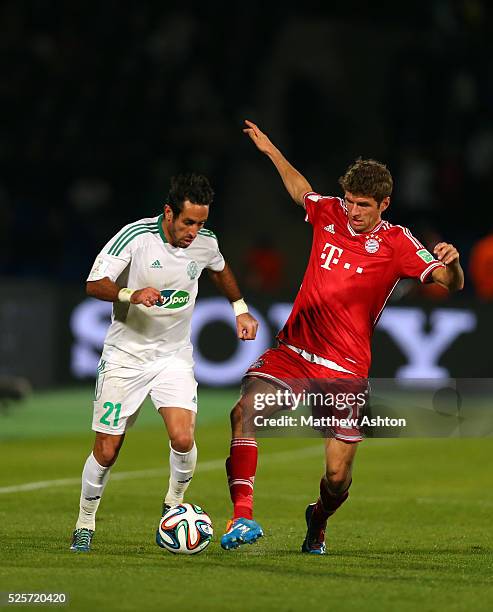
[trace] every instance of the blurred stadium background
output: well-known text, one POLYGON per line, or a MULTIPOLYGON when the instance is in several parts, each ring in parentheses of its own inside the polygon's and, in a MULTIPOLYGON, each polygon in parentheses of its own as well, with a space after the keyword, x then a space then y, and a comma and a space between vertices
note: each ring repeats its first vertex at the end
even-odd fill
MULTIPOLYGON (((0 106, 3 123, 0 137, 0 395, 1 487, 59 478, 72 479, 58 515, 36 495, 28 504, 61 524, 53 550, 40 543, 38 562, 66 545, 78 497, 78 473, 90 444, 91 388, 109 314, 109 305, 85 298, 84 281, 99 248, 125 223, 161 212, 171 174, 191 170, 209 175, 216 193, 209 222, 263 326, 257 342, 238 346, 233 335, 231 314, 204 277, 194 321, 195 358, 202 391, 202 458, 219 461, 227 447, 227 413, 243 371, 275 338, 301 281, 311 242, 311 231, 285 192, 275 170, 240 133, 244 117, 256 121, 319 192, 338 194, 337 178, 357 156, 374 157, 388 164, 397 185, 386 219, 407 226, 429 248, 442 239, 458 246, 467 278, 464 292, 450 297, 437 288, 401 281, 375 333, 372 376, 406 378, 490 377, 493 336, 493 224, 489 202, 493 187, 493 20, 491 4, 483 0, 358 3, 232 3, 226 8, 214 3, 6 0, 0 3, 0 106), (27 400, 14 402, 32 386, 33 393, 27 400)), ((370 467, 362 468, 360 485, 374 501, 378 496, 372 488, 374 476, 391 461, 408 496, 424 498, 453 470, 463 485, 470 476, 458 445, 425 446, 365 450, 370 467), (413 490, 411 459, 426 455, 439 466, 413 490)), ((161 465, 162 458, 143 451, 161 432, 159 421, 150 413, 142 418, 122 469, 151 469, 161 465)), ((29 519, 9 524, 27 502, 4 494, 9 549, 19 554, 19 542, 32 531, 29 519)), ((218 474, 194 485, 222 522, 226 517, 226 491, 214 492, 204 483, 226 488, 218 474)), ((477 440, 474 458, 483 468, 467 485, 470 498, 485 493, 489 447, 477 440)), ((10 586, 33 586, 28 558, 9 571, 10 586)), ((493 502, 490 495, 476 511, 476 544, 493 502)), ((133 520, 124 496, 107 505, 110 519, 124 506, 124 519, 133 520)), ((402 592, 414 610, 431 594, 410 595, 405 574, 402 592)), ((450 535, 467 522, 465 507, 449 519, 450 535)), ((468 558, 461 559, 472 590, 478 583, 468 558)), ((371 524, 359 524, 360 538, 379 521, 370 511, 371 524)), ((46 573, 38 575, 38 586, 59 584, 46 573)), ((316 479, 320 465, 314 456, 305 463, 316 479)), ((432 551, 437 533, 429 532, 422 547, 432 551)), ((268 511, 268 488, 259 493, 260 507, 268 511)), ((461 609, 461 600, 449 596, 448 609, 461 609)), ((142 511, 153 517, 158 505, 150 502, 142 511)), ((409 517, 407 547, 414 530, 412 512, 409 517)), ((354 561, 375 569, 363 553, 354 561)), ((432 553, 411 563, 436 562, 432 553)), ((165 477, 154 480, 156 500, 165 477)), ((437 589, 446 597, 447 583, 438 581, 437 589)), ((353 566, 355 582, 368 586, 353 566)), ((266 476, 264 487, 280 484, 266 476)), ((426 504, 413 517, 426 517, 426 504)), ((449 492, 459 495, 452 477, 449 492)))
MULTIPOLYGON (((339 193, 337 178, 358 154, 386 161, 397 184, 387 219, 409 226, 429 248, 443 238, 459 247, 467 276, 465 292, 449 299, 440 290, 404 282, 395 291, 391 306, 416 308, 412 324, 427 334, 443 309, 449 311, 446 327, 451 337, 441 353, 427 359, 410 375, 425 376, 430 362, 443 365, 451 376, 490 376, 486 350, 493 339, 490 309, 493 298, 493 226, 488 204, 493 185, 493 67, 491 6, 486 1, 434 1, 403 6, 384 1, 375 8, 356 3, 319 8, 307 2, 302 10, 287 2, 282 11, 257 2, 231 6, 227 13, 218 13, 211 4, 191 8, 179 3, 142 2, 120 7, 117 3, 3 2, 0 7, 1 84, 0 101, 4 123, 0 138, 0 277, 0 374, 26 377, 39 389, 91 379, 109 309, 84 301, 84 279, 100 246, 125 223, 161 211, 171 174, 191 169, 209 175, 217 193, 208 225, 218 234, 223 252, 233 265, 249 302, 261 311, 267 336, 249 350, 256 355, 272 340, 302 279, 312 233, 288 198, 273 168, 240 133, 245 116, 257 121, 320 192, 339 193)), ((393 321, 383 319, 375 340, 373 376, 393 376, 411 360, 405 349, 408 339, 394 336, 406 326, 393 309, 393 321)), ((200 358, 229 368, 236 344, 225 322, 212 322, 198 328, 200 358)), ((235 385, 251 356, 247 350, 228 380, 235 385)), ((202 374, 201 383, 217 384, 221 378, 202 374)), ((205 278, 200 296, 214 295, 205 278)))

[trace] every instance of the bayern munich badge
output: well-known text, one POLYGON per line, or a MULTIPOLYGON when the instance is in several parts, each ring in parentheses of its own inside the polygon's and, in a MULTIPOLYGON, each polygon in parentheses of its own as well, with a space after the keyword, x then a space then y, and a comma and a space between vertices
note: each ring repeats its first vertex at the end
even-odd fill
POLYGON ((365 244, 365 248, 367 252, 372 254, 377 252, 378 251, 380 247, 379 240, 375 238, 371 237, 366 240, 365 244))

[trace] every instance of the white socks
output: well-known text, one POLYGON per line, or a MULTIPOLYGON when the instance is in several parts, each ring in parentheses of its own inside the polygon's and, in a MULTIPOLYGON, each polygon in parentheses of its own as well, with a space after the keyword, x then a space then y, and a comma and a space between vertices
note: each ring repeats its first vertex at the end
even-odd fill
POLYGON ((183 501, 184 494, 189 485, 195 470, 197 459, 197 448, 194 441, 193 449, 184 453, 175 451, 170 444, 170 470, 169 487, 165 499, 165 503, 169 505, 176 505, 183 501))
MULTIPOLYGON (((95 530, 95 516, 108 479, 110 475, 110 467, 101 466, 91 453, 85 463, 82 474, 82 484, 79 515, 75 529, 84 528, 95 530)), ((191 450, 184 453, 176 451, 170 446, 170 470, 169 487, 165 499, 165 504, 174 505, 181 503, 194 473, 197 460, 197 449, 195 442, 191 450)))
POLYGON ((102 495, 110 474, 110 467, 101 466, 94 457, 92 452, 87 459, 82 474, 82 487, 80 501, 80 510, 78 519, 76 525, 76 529, 82 528, 95 529, 95 517, 102 495))

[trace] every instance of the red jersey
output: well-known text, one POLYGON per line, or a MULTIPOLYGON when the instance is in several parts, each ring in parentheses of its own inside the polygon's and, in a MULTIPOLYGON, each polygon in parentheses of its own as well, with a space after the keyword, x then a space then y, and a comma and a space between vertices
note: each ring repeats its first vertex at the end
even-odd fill
POLYGON ((333 362, 345 370, 367 378, 371 360, 370 342, 373 330, 391 293, 401 278, 418 278, 425 283, 433 269, 445 266, 433 257, 408 229, 382 220, 369 233, 357 233, 350 227, 346 206, 342 198, 323 196, 310 191, 304 197, 307 219, 313 226, 312 249, 302 285, 298 293, 288 320, 278 336, 281 341, 333 362))

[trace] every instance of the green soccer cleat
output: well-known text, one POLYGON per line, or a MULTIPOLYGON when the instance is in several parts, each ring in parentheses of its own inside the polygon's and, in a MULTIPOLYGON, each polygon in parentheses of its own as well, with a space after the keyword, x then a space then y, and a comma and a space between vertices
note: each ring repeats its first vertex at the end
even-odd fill
POLYGON ((89 529, 85 528, 79 528, 74 531, 71 545, 70 550, 78 552, 89 552, 92 539, 94 535, 94 530, 89 529))

